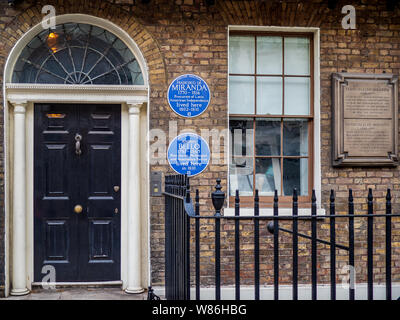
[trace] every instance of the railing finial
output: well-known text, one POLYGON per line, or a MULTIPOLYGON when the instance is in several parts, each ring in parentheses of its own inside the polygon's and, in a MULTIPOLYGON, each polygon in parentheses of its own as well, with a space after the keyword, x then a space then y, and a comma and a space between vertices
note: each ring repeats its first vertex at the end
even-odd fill
POLYGON ((216 191, 212 192, 212 202, 216 212, 215 215, 216 216, 220 216, 222 206, 223 206, 225 198, 225 193, 221 191, 222 187, 220 183, 221 183, 221 179, 217 178, 216 181, 217 183, 215 187, 216 191))
POLYGON ((387 189, 386 200, 389 201, 391 200, 391 189, 389 188, 387 189))
POLYGON ((312 202, 316 202, 316 193, 314 189, 312 191, 312 202))
POLYGON ((351 202, 352 204, 353 200, 353 195, 351 187, 349 190, 349 197, 348 198, 349 202, 351 202))
POLYGON ((331 203, 335 202, 335 198, 334 191, 335 190, 331 189, 330 194, 330 201, 331 203))
POLYGON ((373 189, 369 188, 368 195, 368 200, 371 201, 373 200, 372 190, 373 189))
POLYGON ((293 190, 293 201, 296 202, 298 201, 298 197, 297 190, 295 187, 293 190))

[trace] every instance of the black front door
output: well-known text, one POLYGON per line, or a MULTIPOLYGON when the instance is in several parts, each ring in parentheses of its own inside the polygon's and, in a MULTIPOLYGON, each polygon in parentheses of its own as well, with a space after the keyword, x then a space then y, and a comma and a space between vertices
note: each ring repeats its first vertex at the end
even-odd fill
POLYGON ((35 119, 34 152, 34 281, 40 282, 44 276, 41 272, 44 265, 51 265, 55 267, 55 277, 57 282, 109 281, 120 280, 120 213, 121 157, 121 105, 96 105, 36 104, 34 114, 35 119))

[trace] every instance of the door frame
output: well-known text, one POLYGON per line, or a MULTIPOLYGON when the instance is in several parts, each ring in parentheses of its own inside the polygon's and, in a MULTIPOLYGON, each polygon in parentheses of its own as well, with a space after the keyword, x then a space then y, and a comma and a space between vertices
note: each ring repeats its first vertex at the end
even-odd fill
POLYGON ((135 43, 124 30, 107 20, 97 17, 79 14, 69 14, 56 17, 58 23, 86 21, 84 22, 99 26, 113 33, 126 43, 135 55, 141 67, 145 84, 124 86, 114 85, 68 85, 22 84, 11 83, 12 70, 19 53, 32 38, 42 30, 40 23, 28 31, 15 45, 6 62, 3 90, 4 104, 5 201, 5 295, 14 294, 26 294, 32 289, 33 269, 33 186, 34 179, 33 172, 34 124, 33 109, 35 103, 121 104, 121 276, 122 288, 129 293, 142 292, 144 287, 148 286, 150 275, 149 242, 149 165, 147 139, 146 138, 149 126, 149 97, 148 70, 146 62, 135 43), (20 248, 24 248, 26 252, 14 252, 13 234, 18 233, 12 222, 14 213, 13 198, 17 191, 24 205, 25 230, 20 248), (12 290, 11 283, 16 273, 26 284, 26 289, 12 290), (21 180, 26 187, 21 187, 21 183, 14 183, 15 177, 14 167, 24 168, 25 173, 21 180), (18 255, 24 266, 20 268, 13 266, 12 260, 18 255), (13 148, 20 148, 23 144, 25 157, 18 157, 13 148), (138 229, 138 236, 129 236, 128 227, 131 231, 136 225, 138 229), (137 205, 128 195, 135 194, 137 205), (15 130, 16 125, 20 127, 22 122, 25 127, 15 130))

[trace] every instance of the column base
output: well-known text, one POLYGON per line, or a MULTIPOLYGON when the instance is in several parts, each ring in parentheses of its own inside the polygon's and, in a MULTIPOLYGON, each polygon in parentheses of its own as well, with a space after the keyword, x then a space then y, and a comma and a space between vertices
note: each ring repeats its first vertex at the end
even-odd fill
POLYGON ((31 292, 26 288, 24 289, 13 289, 10 291, 10 295, 15 296, 21 296, 29 294, 31 292))
POLYGON ((130 294, 139 294, 144 292, 145 291, 144 289, 140 287, 136 287, 130 288, 129 287, 125 289, 125 293, 130 294))

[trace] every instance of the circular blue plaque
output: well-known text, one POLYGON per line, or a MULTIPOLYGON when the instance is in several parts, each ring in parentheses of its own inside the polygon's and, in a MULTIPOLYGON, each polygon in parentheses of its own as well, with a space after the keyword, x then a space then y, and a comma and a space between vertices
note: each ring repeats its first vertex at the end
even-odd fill
POLYGON ((174 112, 181 116, 190 118, 198 116, 206 110, 210 102, 210 91, 206 82, 198 76, 190 74, 186 74, 180 76, 173 80, 169 87, 167 96, 169 105, 174 112))
POLYGON ((169 164, 175 172, 182 174, 186 174, 190 177, 198 174, 205 170, 208 165, 210 158, 210 150, 206 141, 199 135, 191 133, 185 133, 176 137, 169 145, 167 155, 169 164))

